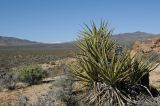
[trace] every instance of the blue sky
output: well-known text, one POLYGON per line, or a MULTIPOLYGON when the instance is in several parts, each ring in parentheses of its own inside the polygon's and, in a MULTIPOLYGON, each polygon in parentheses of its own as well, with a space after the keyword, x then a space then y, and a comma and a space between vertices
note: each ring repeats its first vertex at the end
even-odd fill
POLYGON ((0 36, 9 36, 27 39, 35 41, 46 42, 50 43, 57 42, 62 42, 71 41, 76 39, 79 31, 82 29, 83 23, 89 24, 93 19, 97 24, 103 19, 110 23, 110 27, 114 29, 114 33, 118 33, 131 32, 140 31, 152 33, 160 33, 160 0, 0 0, 0 36))

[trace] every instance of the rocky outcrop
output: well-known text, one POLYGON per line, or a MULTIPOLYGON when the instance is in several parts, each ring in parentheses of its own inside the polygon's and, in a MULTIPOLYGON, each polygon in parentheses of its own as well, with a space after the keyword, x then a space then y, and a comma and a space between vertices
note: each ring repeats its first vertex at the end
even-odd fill
POLYGON ((148 53, 154 51, 152 52, 160 53, 160 37, 154 37, 156 38, 151 38, 144 41, 136 41, 134 45, 133 46, 132 53, 135 54, 137 52, 148 53))

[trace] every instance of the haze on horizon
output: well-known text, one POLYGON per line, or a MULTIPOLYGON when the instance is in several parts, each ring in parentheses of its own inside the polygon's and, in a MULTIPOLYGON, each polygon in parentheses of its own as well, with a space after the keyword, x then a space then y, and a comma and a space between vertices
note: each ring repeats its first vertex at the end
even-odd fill
POLYGON ((118 0, 100 0, 102 1, 94 0, 38 0, 0 0, 0 36, 7 36, 14 37, 36 41, 49 43, 58 42, 64 42, 71 41, 76 39, 79 31, 82 29, 83 23, 89 24, 93 20, 98 24, 102 19, 108 21, 110 25, 110 27, 114 29, 114 34, 120 33, 140 31, 144 32, 153 33, 157 34, 160 33, 160 13, 159 15, 160 7, 160 1, 156 0, 152 1, 153 0, 118 0))

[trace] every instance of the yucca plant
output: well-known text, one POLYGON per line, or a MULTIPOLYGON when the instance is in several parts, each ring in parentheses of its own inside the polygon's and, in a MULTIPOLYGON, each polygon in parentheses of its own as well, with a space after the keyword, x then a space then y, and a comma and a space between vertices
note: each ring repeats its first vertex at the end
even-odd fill
MULTIPOLYGON (((151 62, 150 63, 150 58, 152 58, 152 56, 149 58, 144 60, 142 56, 143 55, 137 54, 133 57, 135 58, 132 60, 132 72, 131 79, 132 83, 144 83, 141 81, 144 76, 145 75, 154 70, 159 64, 157 64, 156 58, 155 61, 151 62)), ((149 82, 147 82, 148 84, 149 86, 149 82)))
POLYGON ((125 88, 124 86, 126 86, 141 85, 140 80, 144 75, 153 69, 153 65, 150 65, 150 63, 145 64, 147 63, 140 61, 139 61, 135 58, 130 56, 130 52, 128 50, 124 50, 121 54, 117 54, 116 51, 116 41, 112 40, 111 35, 112 37, 112 30, 108 29, 108 24, 102 21, 98 29, 94 23, 92 23, 91 28, 89 26, 85 25, 85 27, 81 33, 80 32, 81 37, 79 40, 77 45, 80 51, 77 55, 77 63, 73 65, 70 67, 73 73, 77 79, 81 81, 86 82, 87 87, 89 90, 85 99, 85 103, 88 105, 102 106, 104 105, 109 106, 107 105, 114 106, 124 106, 130 103, 132 103, 132 96, 128 90, 129 88, 133 89, 130 87, 125 88), (133 78, 136 77, 135 79, 133 78))

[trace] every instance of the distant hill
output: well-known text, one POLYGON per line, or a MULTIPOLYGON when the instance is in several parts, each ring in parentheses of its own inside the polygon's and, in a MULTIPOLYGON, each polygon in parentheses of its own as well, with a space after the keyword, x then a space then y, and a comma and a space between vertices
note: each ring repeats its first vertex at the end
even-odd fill
POLYGON ((0 36, 0 46, 15 46, 28 45, 37 44, 37 42, 27 40, 23 39, 22 39, 11 37, 0 36))
POLYGON ((160 34, 155 34, 143 32, 137 31, 138 32, 126 33, 117 34, 113 35, 113 38, 118 41, 119 44, 124 45, 128 47, 132 47, 132 45, 133 45, 135 41, 142 41, 149 38, 160 36, 160 34))
MULTIPOLYGON (((40 43, 32 41, 16 38, 12 37, 8 37, 0 36, 0 46, 28 46, 32 48, 37 47, 44 48, 48 47, 46 48, 54 48, 61 49, 65 48, 64 49, 76 47, 74 45, 76 42, 75 41, 64 43, 50 44, 40 43)), ((132 47, 132 45, 133 45, 135 41, 142 41, 149 38, 160 36, 160 34, 155 34, 143 32, 137 31, 138 32, 126 33, 117 34, 113 35, 113 38, 118 41, 119 44, 124 45, 128 47, 132 47)))

